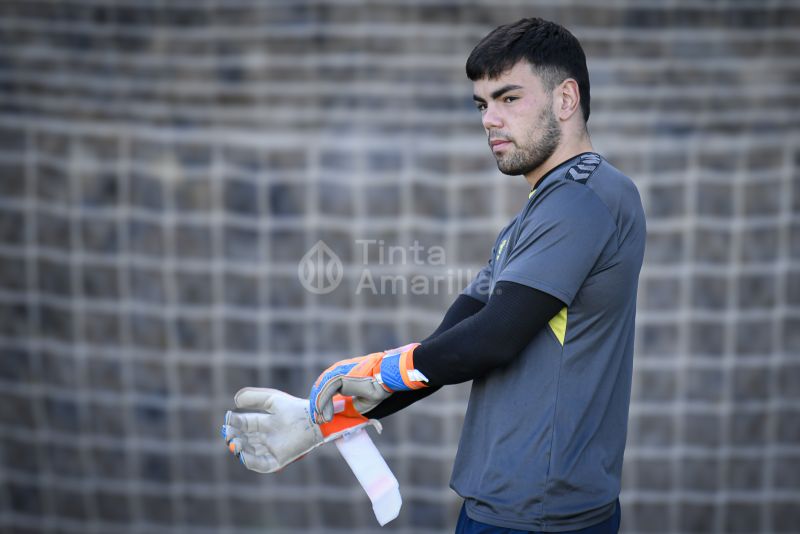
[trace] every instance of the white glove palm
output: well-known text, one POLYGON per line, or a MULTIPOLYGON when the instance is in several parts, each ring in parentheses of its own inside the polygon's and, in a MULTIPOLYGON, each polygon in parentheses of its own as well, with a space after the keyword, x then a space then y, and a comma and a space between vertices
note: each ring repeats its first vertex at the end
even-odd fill
MULTIPOLYGON (((276 389, 246 387, 237 392, 234 398, 234 405, 241 410, 255 410, 243 413, 227 411, 222 433, 231 450, 248 469, 262 473, 270 473, 278 471, 317 447, 355 430, 370 425, 381 431, 380 422, 359 416, 353 409, 345 409, 345 398, 340 397, 337 403, 339 410, 331 423, 320 425, 311 422, 308 400, 295 397, 276 389)), ((351 406, 353 399, 347 399, 351 406)))

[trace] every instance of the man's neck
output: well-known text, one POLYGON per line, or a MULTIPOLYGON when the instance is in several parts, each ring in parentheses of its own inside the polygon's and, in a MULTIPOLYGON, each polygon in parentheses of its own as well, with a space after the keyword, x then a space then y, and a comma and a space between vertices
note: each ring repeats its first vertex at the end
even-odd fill
POLYGON ((549 172, 557 166, 566 161, 584 152, 592 152, 594 149, 588 136, 583 136, 574 143, 565 143, 559 146, 549 158, 541 165, 529 173, 525 174, 525 179, 530 185, 532 189, 536 188, 540 180, 549 172))

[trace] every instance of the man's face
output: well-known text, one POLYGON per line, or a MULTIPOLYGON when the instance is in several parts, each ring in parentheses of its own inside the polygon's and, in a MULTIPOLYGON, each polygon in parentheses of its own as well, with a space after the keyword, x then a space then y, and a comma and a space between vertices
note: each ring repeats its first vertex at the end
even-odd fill
POLYGON ((488 137, 490 147, 496 159, 499 170, 507 175, 523 175, 534 170, 544 163, 555 151, 561 140, 560 127, 552 108, 552 95, 546 91, 539 76, 533 70, 529 63, 522 61, 495 79, 482 78, 474 83, 474 100, 482 116, 482 122, 488 137))

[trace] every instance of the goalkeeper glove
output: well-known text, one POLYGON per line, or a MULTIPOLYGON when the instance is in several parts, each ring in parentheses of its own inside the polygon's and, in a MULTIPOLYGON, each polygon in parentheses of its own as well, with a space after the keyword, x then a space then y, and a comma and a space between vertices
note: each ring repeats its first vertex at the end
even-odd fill
POLYGON ((330 421, 334 417, 333 397, 337 394, 353 397, 353 406, 359 414, 366 413, 388 397, 394 392, 417 389, 427 386, 428 379, 419 371, 414 369, 413 352, 420 343, 413 343, 401 347, 356 358, 348 359, 334 363, 319 376, 312 387, 309 399, 309 410, 312 420, 320 424, 330 421))
POLYGON ((308 411, 308 401, 275 389, 246 387, 237 392, 234 398, 235 408, 254 411, 243 413, 227 411, 221 433, 231 452, 237 455, 246 468, 261 473, 270 473, 278 471, 323 444, 370 425, 380 433, 382 428, 378 421, 367 419, 355 410, 351 398, 338 395, 332 399, 335 414, 330 422, 320 425, 311 423, 308 411))

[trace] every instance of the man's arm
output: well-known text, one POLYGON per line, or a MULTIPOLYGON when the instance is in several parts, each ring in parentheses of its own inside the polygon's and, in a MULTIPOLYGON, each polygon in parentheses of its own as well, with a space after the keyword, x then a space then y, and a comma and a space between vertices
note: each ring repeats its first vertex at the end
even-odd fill
POLYGON ((371 418, 381 418, 392 414, 437 391, 442 385, 459 383, 482 376, 494 368, 506 365, 517 356, 538 332, 564 307, 564 303, 549 294, 530 287, 512 282, 501 281, 495 287, 494 293, 486 305, 465 296, 480 306, 473 306, 474 312, 446 328, 437 328, 439 334, 430 336, 414 350, 414 365, 428 380, 426 388, 395 393, 365 415, 371 418))
POLYGON ((507 281, 501 281, 496 284, 493 293, 487 304, 479 311, 436 337, 422 344, 414 350, 413 359, 414 368, 422 373, 428 380, 427 385, 433 387, 463 382, 483 376, 492 369, 509 364, 566 304, 549 294, 525 285, 507 281))
POLYGON ((461 293, 447 311, 441 322, 434 332, 420 343, 425 343, 436 337, 442 333, 450 329, 465 319, 473 315, 482 309, 486 304, 474 298, 461 293))
MULTIPOLYGON (((467 295, 460 294, 449 308, 440 324, 433 333, 428 336, 422 343, 427 343, 442 333, 448 330, 479 311, 484 307, 484 303, 467 295)), ((397 392, 363 415, 372 419, 380 419, 401 410, 439 390, 439 386, 416 390, 397 392)))
POLYGON ((482 376, 492 369, 509 363, 530 341, 565 305, 558 298, 523 284, 502 280, 494 287, 494 293, 482 309, 425 344, 411 343, 394 349, 336 362, 323 372, 312 385, 309 397, 309 412, 313 420, 320 424, 329 421, 333 415, 332 396, 336 394, 353 397, 354 407, 362 414, 369 413, 394 394, 405 391, 423 390, 442 385, 459 383, 482 376))

